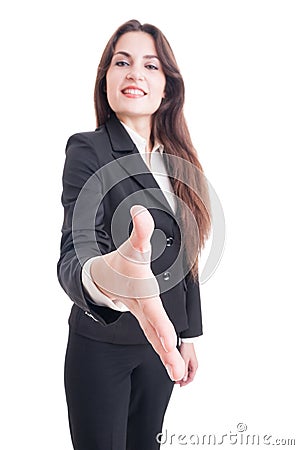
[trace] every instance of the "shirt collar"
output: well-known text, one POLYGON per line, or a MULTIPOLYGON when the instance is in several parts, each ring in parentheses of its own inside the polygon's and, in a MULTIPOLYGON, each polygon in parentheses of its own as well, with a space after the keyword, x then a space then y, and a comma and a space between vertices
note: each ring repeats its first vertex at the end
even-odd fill
MULTIPOLYGON (((136 146, 139 152, 143 154, 146 153, 146 148, 147 144, 146 139, 141 136, 134 130, 126 125, 125 123, 121 121, 121 123, 124 127, 132 140, 136 146)), ((164 146, 158 142, 156 142, 152 150, 152 152, 160 151, 161 156, 164 151, 164 146)))

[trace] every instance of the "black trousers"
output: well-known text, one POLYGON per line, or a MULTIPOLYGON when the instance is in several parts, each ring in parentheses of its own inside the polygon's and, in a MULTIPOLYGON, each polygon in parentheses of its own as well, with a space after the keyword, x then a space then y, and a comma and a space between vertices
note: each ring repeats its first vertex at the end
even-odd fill
POLYGON ((155 450, 161 448, 156 439, 157 433, 161 432, 165 413, 174 385, 173 381, 169 377, 159 357, 149 344, 139 345, 123 345, 107 343, 90 339, 70 331, 67 347, 65 363, 65 387, 68 410, 70 429, 74 450, 155 450))

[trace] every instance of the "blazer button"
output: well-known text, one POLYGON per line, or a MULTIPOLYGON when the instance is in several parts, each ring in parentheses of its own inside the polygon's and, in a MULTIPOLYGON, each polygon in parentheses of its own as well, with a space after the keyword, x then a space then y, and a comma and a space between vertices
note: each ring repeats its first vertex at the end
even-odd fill
POLYGON ((167 237, 166 242, 166 246, 171 246, 172 245, 174 240, 173 237, 169 236, 171 237, 167 237))
POLYGON ((166 282, 167 281, 170 279, 170 272, 164 272, 163 274, 163 278, 166 282))

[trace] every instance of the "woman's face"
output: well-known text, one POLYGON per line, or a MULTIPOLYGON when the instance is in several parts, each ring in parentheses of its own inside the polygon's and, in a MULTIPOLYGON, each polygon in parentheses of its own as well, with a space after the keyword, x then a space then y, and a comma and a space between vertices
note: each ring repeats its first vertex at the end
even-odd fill
POLYGON ((116 45, 114 54, 112 58, 111 63, 106 75, 107 96, 110 107, 116 113, 117 117, 125 123, 141 117, 148 119, 156 112, 160 105, 165 91, 166 80, 160 60, 158 58, 154 39, 150 34, 143 32, 128 32, 121 36, 116 45))

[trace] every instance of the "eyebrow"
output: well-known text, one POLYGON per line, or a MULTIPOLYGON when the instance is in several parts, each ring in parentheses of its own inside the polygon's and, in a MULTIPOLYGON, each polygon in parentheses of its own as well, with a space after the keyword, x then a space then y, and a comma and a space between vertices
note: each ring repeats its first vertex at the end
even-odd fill
MULTIPOLYGON (((125 57, 132 58, 132 54, 131 56, 128 52, 124 51, 119 51, 113 54, 115 55, 112 56, 120 55, 127 56, 125 57)), ((152 59, 154 58, 159 60, 159 57, 156 55, 152 55, 148 54, 150 55, 145 55, 144 54, 143 59, 152 59)))

